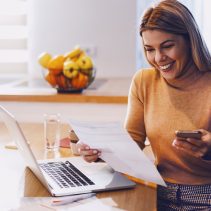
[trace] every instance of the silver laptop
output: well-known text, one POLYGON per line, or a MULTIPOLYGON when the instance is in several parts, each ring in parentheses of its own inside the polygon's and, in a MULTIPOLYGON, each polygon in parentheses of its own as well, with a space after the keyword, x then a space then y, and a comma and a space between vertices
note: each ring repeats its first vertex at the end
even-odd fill
POLYGON ((119 189, 131 188, 135 187, 135 183, 129 180, 124 176, 120 173, 115 171, 104 162, 94 163, 88 163, 84 161, 82 157, 78 157, 60 158, 44 160, 36 160, 36 159, 18 123, 12 114, 10 113, 4 108, 0 105, 0 116, 5 123, 8 129, 16 143, 27 164, 27 165, 47 189, 48 189, 52 196, 61 196, 78 194, 92 192, 96 192, 119 189))

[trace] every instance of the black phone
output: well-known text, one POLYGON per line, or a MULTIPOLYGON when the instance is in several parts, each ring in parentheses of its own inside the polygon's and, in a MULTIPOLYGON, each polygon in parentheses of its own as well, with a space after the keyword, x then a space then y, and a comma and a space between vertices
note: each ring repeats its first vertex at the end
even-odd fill
POLYGON ((186 139, 186 138, 190 138, 201 139, 202 134, 201 131, 195 130, 179 130, 175 131, 175 133, 176 137, 186 139))

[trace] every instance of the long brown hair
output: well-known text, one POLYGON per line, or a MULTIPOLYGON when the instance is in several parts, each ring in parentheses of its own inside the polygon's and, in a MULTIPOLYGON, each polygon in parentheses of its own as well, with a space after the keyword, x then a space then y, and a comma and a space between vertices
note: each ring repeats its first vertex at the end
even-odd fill
POLYGON ((198 69, 198 70, 203 71, 211 71, 211 56, 208 49, 206 44, 203 39, 200 33, 199 28, 193 16, 187 7, 182 4, 176 0, 162 0, 157 5, 153 6, 146 10, 142 18, 140 26, 140 34, 142 37, 142 32, 146 30, 161 30, 170 33, 181 35, 190 42, 191 52, 193 61, 198 69))

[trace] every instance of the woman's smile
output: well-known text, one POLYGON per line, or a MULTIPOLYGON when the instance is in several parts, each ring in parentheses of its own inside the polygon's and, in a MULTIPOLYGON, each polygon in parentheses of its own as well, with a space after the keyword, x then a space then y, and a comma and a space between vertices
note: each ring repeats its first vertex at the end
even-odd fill
POLYGON ((174 62, 169 63, 164 65, 158 65, 158 69, 163 72, 168 73, 168 72, 172 72, 173 68, 174 62))

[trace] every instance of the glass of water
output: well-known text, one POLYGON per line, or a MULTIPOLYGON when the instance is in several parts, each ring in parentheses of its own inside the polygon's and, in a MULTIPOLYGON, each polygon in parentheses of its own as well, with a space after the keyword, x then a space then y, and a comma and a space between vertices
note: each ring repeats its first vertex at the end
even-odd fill
POLYGON ((60 141, 60 118, 61 120, 60 114, 56 113, 57 114, 44 114, 44 131, 45 149, 48 150, 57 151, 59 149, 60 141))

